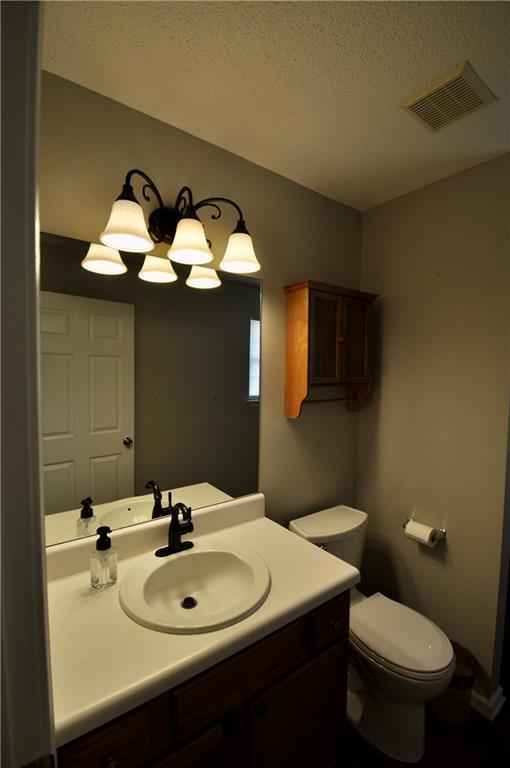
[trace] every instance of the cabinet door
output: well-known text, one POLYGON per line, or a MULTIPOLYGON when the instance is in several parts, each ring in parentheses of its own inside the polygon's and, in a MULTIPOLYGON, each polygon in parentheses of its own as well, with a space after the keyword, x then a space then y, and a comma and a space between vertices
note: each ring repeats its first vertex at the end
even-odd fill
POLYGON ((341 379, 343 383, 368 383, 370 372, 369 368, 370 354, 371 332, 372 304, 366 300, 345 296, 342 301, 341 333, 340 338, 342 351, 341 356, 341 379))
POLYGON ((336 294, 319 291, 311 289, 310 294, 310 384, 314 385, 327 384, 337 384, 341 382, 341 375, 342 371, 341 358, 340 333, 342 297, 336 294))
POLYGON ((216 726, 193 740, 173 754, 161 760, 152 766, 152 768, 223 768, 225 764, 223 757, 223 730, 221 726, 216 726))
POLYGON ((286 765, 296 768, 340 768, 345 750, 344 733, 346 702, 347 651, 345 644, 337 644, 279 683, 270 688, 253 701, 251 709, 252 749, 252 768, 281 768, 286 765))

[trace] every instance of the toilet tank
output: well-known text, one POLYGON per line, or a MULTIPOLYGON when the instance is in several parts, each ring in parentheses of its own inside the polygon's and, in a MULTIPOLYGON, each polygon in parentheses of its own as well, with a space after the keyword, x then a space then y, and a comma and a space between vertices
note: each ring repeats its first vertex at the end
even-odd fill
POLYGON ((307 540, 322 547, 339 558, 359 569, 362 557, 367 523, 367 515, 363 511, 343 505, 339 505, 290 521, 289 529, 307 540))

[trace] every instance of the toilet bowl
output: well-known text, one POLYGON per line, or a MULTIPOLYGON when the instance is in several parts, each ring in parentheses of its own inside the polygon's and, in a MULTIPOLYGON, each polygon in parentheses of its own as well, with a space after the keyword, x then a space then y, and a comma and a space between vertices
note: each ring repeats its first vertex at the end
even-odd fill
MULTIPOLYGON (((394 759, 409 763, 420 761, 423 754, 425 742, 425 702, 439 695, 447 686, 453 674, 455 662, 452 646, 445 634, 432 622, 417 612, 378 593, 366 598, 354 587, 351 591, 350 614, 350 654, 348 678, 347 716, 354 727, 374 746, 394 759)), ((291 521, 290 530, 358 568, 361 562, 368 515, 359 510, 340 505, 291 521)))

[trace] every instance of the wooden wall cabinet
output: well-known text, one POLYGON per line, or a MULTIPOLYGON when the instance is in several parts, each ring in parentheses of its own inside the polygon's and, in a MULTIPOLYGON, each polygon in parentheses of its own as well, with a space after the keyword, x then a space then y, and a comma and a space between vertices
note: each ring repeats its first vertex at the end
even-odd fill
POLYGON ((58 750, 58 768, 283 768, 288 765, 297 768, 340 768, 344 767, 349 599, 347 591, 202 674, 105 725, 65 745, 58 750))
POLYGON ((289 418, 299 418, 303 402, 338 399, 346 401, 347 409, 355 411, 361 410, 364 400, 370 391, 371 379, 373 305, 377 295, 312 281, 305 281, 285 288, 287 295, 287 325, 286 382, 285 415, 289 418))

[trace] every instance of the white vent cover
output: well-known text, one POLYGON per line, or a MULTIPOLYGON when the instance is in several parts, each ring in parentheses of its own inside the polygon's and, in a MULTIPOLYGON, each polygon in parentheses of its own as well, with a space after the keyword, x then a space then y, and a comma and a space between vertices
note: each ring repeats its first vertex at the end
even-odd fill
POLYGON ((464 62, 411 95, 401 102, 400 106, 415 117, 431 131, 435 131, 487 104, 494 102, 497 98, 482 81, 468 62, 464 62))

